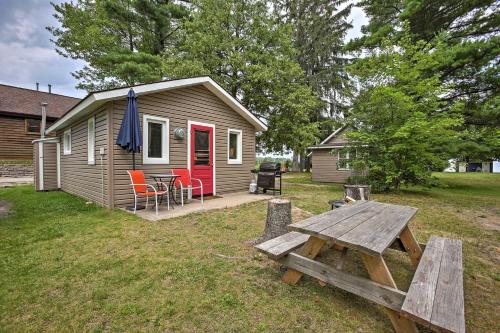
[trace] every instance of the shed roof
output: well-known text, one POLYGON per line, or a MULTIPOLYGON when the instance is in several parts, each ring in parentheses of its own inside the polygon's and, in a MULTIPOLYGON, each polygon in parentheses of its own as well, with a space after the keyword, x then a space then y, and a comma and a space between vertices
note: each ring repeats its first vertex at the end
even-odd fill
POLYGON ((346 126, 342 126, 335 130, 325 139, 319 144, 318 144, 308 147, 308 149, 324 149, 341 148, 345 146, 345 142, 339 142, 331 143, 330 141, 340 134, 347 128, 346 126))
POLYGON ((51 93, 34 90, 18 87, 8 85, 0 84, 0 112, 6 114, 32 116, 41 117, 41 103, 43 102, 48 103, 47 108, 47 117, 52 118, 59 118, 70 109, 78 103, 80 99, 72 97, 51 93))
POLYGON ((261 131, 267 130, 267 126, 241 104, 236 98, 232 96, 211 78, 207 76, 173 80, 159 82, 126 87, 94 92, 88 95, 59 119, 59 120, 47 129, 47 134, 53 131, 63 128, 69 124, 83 117, 108 101, 125 98, 132 87, 137 97, 138 96, 181 88, 199 85, 203 86, 213 93, 235 111, 254 126, 257 129, 261 131))

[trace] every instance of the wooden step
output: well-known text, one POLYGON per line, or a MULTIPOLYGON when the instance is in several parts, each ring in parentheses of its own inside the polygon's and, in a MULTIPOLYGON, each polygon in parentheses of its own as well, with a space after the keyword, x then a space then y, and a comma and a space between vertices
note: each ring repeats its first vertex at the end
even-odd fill
POLYGON ((296 249, 302 246, 308 239, 310 235, 303 234, 299 232, 292 231, 281 236, 272 239, 262 243, 255 246, 257 250, 268 255, 272 260, 277 260, 285 256, 296 249))
POLYGON ((402 307, 402 314, 423 325, 440 332, 465 332, 463 284, 462 249, 461 241, 432 236, 428 243, 418 266, 402 307))

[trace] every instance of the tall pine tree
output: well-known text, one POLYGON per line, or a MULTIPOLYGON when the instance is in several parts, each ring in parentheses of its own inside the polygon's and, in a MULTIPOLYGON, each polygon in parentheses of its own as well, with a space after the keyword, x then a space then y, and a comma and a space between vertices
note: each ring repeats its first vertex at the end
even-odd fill
POLYGON ((318 108, 319 100, 308 85, 302 69, 296 60, 296 55, 292 40, 292 30, 290 25, 278 23, 271 14, 265 0, 205 0, 194 2, 195 9, 192 16, 185 23, 181 43, 166 54, 165 71, 177 78, 198 75, 210 75, 234 96, 238 97, 246 107, 266 122, 270 130, 262 134, 259 138, 263 148, 268 151, 281 152, 286 148, 301 152, 317 138, 317 123, 311 120, 311 113, 318 108))
MULTIPOLYGON (((346 20, 350 13, 352 5, 348 0, 281 0, 273 2, 276 15, 282 22, 290 24, 293 29, 293 43, 296 50, 296 59, 305 73, 308 84, 321 99, 322 103, 318 109, 310 113, 311 121, 319 124, 320 132, 319 139, 323 139, 331 133, 334 127, 339 126, 339 120, 347 110, 349 100, 351 96, 352 84, 346 72, 346 65, 350 62, 343 51, 344 39, 348 30, 353 26, 346 20)), ((301 153, 299 165, 299 152, 294 152, 294 162, 292 167, 295 172, 304 169, 305 155, 301 153)))
POLYGON ((382 40, 388 37, 397 42, 407 32, 414 43, 422 41, 429 52, 437 53, 435 65, 427 70, 427 76, 437 75, 446 93, 440 96, 443 110, 449 110, 459 103, 463 105, 461 112, 464 118, 461 138, 456 147, 456 156, 466 160, 471 159, 481 159, 500 158, 500 106, 499 102, 500 82, 499 62, 500 46, 500 2, 493 0, 465 1, 447 0, 443 1, 421 0, 363 0, 359 4, 365 11, 370 20, 369 24, 362 29, 364 36, 352 42, 349 48, 375 54, 381 47, 382 40), (404 31, 405 21, 408 29, 404 31))
POLYGON ((54 37, 53 41, 59 53, 64 56, 85 61, 87 65, 82 69, 72 74, 79 82, 77 87, 88 91, 160 80, 166 75, 162 69, 162 59, 161 55, 167 47, 175 44, 179 27, 179 20, 187 16, 189 12, 186 3, 182 1, 166 0, 79 0, 75 2, 66 2, 59 4, 53 4, 55 12, 54 16, 60 22, 60 27, 47 27, 54 37))

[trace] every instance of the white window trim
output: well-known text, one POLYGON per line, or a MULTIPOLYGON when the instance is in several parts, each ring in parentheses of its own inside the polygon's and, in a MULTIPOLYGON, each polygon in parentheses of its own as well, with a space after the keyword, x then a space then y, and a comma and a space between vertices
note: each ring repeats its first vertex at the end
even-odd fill
MULTIPOLYGON (((213 152, 212 156, 213 160, 213 195, 216 195, 216 153, 215 130, 215 125, 213 124, 206 123, 195 121, 188 120, 187 128, 188 126, 187 136, 188 140, 187 141, 188 146, 187 153, 187 168, 191 171, 191 129, 192 125, 196 125, 208 127, 212 127, 212 132, 213 152)), ((188 195, 191 196, 191 193, 188 195)))
MULTIPOLYGON (((346 168, 342 168, 338 167, 337 169, 340 171, 350 171, 350 164, 348 163, 345 165, 347 166, 346 168)), ((346 158, 342 158, 342 160, 349 160, 350 158, 350 154, 348 150, 346 153, 346 158)), ((340 155, 340 149, 338 150, 337 159, 337 166, 340 160, 341 160, 340 155)))
POLYGON ((64 130, 63 139, 63 154, 65 155, 69 155, 71 154, 72 142, 72 137, 71 128, 65 131, 64 130), (67 134, 69 136, 68 145, 66 145, 66 138, 67 134))
POLYGON ((169 119, 165 118, 148 115, 144 115, 143 118, 143 164, 169 164, 169 119), (153 158, 148 157, 149 136, 148 133, 148 123, 149 121, 158 123, 162 123, 162 158, 153 158))
POLYGON ((95 139, 96 135, 95 130, 95 117, 92 117, 88 119, 87 125, 88 143, 87 141, 88 159, 88 165, 95 165, 95 139), (91 133, 90 129, 92 126, 92 136, 90 135, 91 133))
POLYGON ((242 164, 242 130, 234 129, 228 129, 227 138, 227 164, 242 164), (231 133, 239 135, 237 137, 237 158, 235 159, 231 159, 230 156, 230 135, 231 133))

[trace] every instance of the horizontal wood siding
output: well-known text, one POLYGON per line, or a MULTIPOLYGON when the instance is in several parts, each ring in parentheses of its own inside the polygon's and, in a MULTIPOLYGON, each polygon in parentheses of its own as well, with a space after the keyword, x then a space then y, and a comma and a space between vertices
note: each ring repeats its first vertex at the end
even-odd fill
MULTIPOLYGON (((174 139, 173 133, 175 128, 185 128, 187 137, 187 129, 188 120, 206 123, 215 124, 216 174, 216 194, 247 190, 251 177, 250 171, 255 165, 255 128, 238 114, 207 89, 201 86, 196 86, 142 96, 138 97, 138 106, 140 114, 141 124, 144 114, 168 118, 170 123, 169 134, 169 149, 170 153, 168 165, 142 165, 142 152, 136 155, 136 164, 138 169, 144 170, 146 174, 165 172, 173 168, 187 168, 187 143, 189 139, 179 140, 174 139), (227 165, 227 128, 243 130, 243 148, 241 165, 227 165)), ((133 195, 129 185, 130 181, 126 171, 132 168, 132 156, 114 144, 114 159, 113 163, 114 179, 114 198, 116 206, 122 207, 133 203, 133 195)), ((123 116, 126 104, 126 99, 107 103, 114 109, 113 130, 113 143, 116 140, 123 116)))
POLYGON ((61 137, 61 186, 62 190, 101 204, 107 205, 108 186, 107 185, 108 166, 107 159, 108 153, 107 126, 107 115, 105 107, 102 107, 91 116, 95 115, 95 165, 89 165, 88 162, 87 142, 88 138, 87 122, 90 116, 74 124, 71 127, 72 143, 70 155, 64 155, 64 149, 62 136, 67 127, 59 133, 61 137), (100 147, 105 149, 105 155, 103 156, 102 167, 99 152, 100 147), (104 188, 104 203, 102 199, 102 185, 104 188), (104 173, 104 185, 103 186, 102 173, 104 173))
POLYGON ((317 149, 312 152, 312 181, 327 182, 344 183, 348 177, 352 175, 352 171, 347 171, 337 170, 337 153, 330 154, 331 149, 317 149))
MULTIPOLYGON (((1 115, 0 118, 0 132, 1 134, 0 159, 9 160, 30 160, 33 156, 33 148, 32 141, 40 138, 40 133, 28 134, 25 130, 25 118, 11 117, 1 115)), ((49 122, 46 126, 50 126, 49 122)))
POLYGON ((57 190, 57 143, 47 143, 47 142, 43 144, 44 150, 44 160, 43 158, 44 166, 44 190, 57 190))

